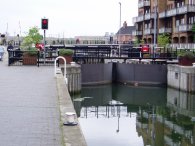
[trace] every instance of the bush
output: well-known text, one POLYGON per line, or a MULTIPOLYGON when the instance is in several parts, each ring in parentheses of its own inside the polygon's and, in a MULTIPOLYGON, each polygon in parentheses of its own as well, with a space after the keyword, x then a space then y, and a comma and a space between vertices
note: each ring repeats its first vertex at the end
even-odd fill
POLYGON ((59 55, 62 56, 69 56, 73 55, 74 51, 73 53, 73 50, 69 49, 60 49, 59 51, 59 55))
POLYGON ((190 51, 182 50, 184 51, 180 51, 178 54, 178 57, 181 58, 194 59, 195 57, 194 53, 190 51))
POLYGON ((27 50, 24 50, 26 51, 24 52, 30 56, 36 56, 38 52, 37 48, 33 47, 31 47, 27 50))

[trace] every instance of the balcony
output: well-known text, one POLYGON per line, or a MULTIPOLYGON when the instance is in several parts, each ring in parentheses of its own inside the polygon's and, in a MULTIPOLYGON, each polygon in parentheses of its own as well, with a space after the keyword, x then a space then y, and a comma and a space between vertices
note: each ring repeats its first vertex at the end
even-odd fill
POLYGON ((144 30, 144 35, 146 35, 151 34, 151 30, 152 29, 148 28, 144 30))
POLYGON ((166 28, 164 27, 159 29, 159 33, 171 33, 172 31, 172 29, 170 28, 166 28))
POLYGON ((132 20, 133 24, 135 24, 137 19, 137 17, 133 17, 132 20))
POLYGON ((146 14, 145 15, 144 21, 145 20, 151 20, 149 19, 154 18, 154 13, 148 13, 146 14))
POLYGON ((186 11, 190 12, 194 12, 195 8, 195 5, 188 5, 188 10, 186 11))
POLYGON ((140 8, 144 7, 144 1, 139 1, 138 4, 138 8, 140 8))
POLYGON ((144 1, 144 6, 150 6, 150 1, 148 0, 149 1, 144 1))
POLYGON ((165 18, 166 16, 166 12, 165 11, 160 13, 159 14, 159 18, 165 18))
POLYGON ((150 6, 150 1, 148 0, 142 0, 138 2, 138 8, 141 8, 145 6, 150 6))
POLYGON ((185 14, 186 13, 188 9, 187 5, 177 8, 177 14, 185 14))
POLYGON ((133 19, 133 23, 135 23, 140 22, 144 20, 144 15, 139 15, 141 16, 135 17, 133 19))
POLYGON ((194 9, 195 11, 195 5, 185 5, 181 7, 180 7, 165 11, 159 13, 159 18, 162 18, 174 16, 176 15, 185 14, 189 12, 195 12, 194 9))
POLYGON ((132 32, 133 37, 134 36, 142 35, 142 31, 136 31, 138 30, 132 32))
POLYGON ((193 5, 184 5, 184 6, 177 8, 177 14, 184 14, 188 12, 194 12, 195 8, 195 6, 193 5))
POLYGON ((140 22, 144 20, 144 15, 141 15, 137 17, 137 22, 140 22))
POLYGON ((166 14, 167 17, 175 16, 177 13, 177 9, 175 7, 174 9, 168 10, 166 14))
POLYGON ((180 25, 175 28, 175 32, 185 32, 193 30, 192 29, 192 24, 182 24, 184 25, 180 25))

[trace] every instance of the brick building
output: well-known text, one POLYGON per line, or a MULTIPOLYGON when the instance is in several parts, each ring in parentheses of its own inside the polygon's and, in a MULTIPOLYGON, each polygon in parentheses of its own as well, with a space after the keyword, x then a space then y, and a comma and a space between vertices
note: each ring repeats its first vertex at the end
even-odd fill
POLYGON ((135 26, 128 26, 126 21, 124 21, 123 25, 118 31, 115 36, 116 43, 117 42, 121 44, 128 44, 132 43, 135 39, 135 36, 133 35, 132 34, 133 31, 135 31, 135 26))
POLYGON ((138 3, 138 16, 133 18, 133 21, 136 27, 136 31, 133 32, 133 35, 137 36, 137 38, 142 39, 147 43, 150 44, 154 43, 155 33, 157 38, 159 34, 167 33, 170 34, 171 41, 172 45, 184 45, 186 48, 190 46, 188 45, 193 43, 192 25, 194 24, 195 20, 195 0, 139 0, 138 3), (156 30, 155 27, 155 21, 156 19, 156 30), (155 4, 156 6, 156 11, 155 8, 155 4), (156 14, 156 18, 155 19, 155 14, 156 14))

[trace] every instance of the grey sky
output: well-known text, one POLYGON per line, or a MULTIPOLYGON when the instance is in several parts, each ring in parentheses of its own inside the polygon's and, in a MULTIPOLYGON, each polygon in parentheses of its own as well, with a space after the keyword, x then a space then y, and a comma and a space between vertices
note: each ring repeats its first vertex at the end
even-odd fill
POLYGON ((116 33, 119 27, 119 13, 120 11, 119 2, 121 2, 122 9, 122 17, 121 22, 127 21, 128 25, 132 25, 132 17, 137 16, 137 7, 138 0, 76 0, 1 0, 0 30, 1 33, 5 33, 7 29, 10 35, 20 34, 20 29, 23 36, 26 33, 30 27, 36 26, 40 27, 41 23, 41 18, 45 17, 49 19, 49 30, 47 31, 47 35, 65 37, 72 37, 82 35, 103 35, 107 32, 112 33, 110 32, 116 33))

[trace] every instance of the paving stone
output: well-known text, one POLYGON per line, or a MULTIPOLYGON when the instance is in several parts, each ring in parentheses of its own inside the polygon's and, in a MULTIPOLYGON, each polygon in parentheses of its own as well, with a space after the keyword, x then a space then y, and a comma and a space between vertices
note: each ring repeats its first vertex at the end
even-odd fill
POLYGON ((0 126, 0 146, 62 146, 62 136, 60 128, 60 117, 57 92, 56 81, 53 74, 53 67, 49 67, 23 66, 8 66, 5 58, 4 61, 0 61, 0 126))

